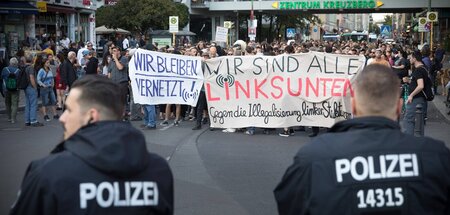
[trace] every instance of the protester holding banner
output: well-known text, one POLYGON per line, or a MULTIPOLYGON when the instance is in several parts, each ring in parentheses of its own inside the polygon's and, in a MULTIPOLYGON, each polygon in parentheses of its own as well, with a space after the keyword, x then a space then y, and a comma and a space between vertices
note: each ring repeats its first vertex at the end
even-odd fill
POLYGON ((112 62, 109 64, 108 69, 108 77, 114 82, 118 84, 119 84, 122 97, 121 100, 123 104, 127 104, 128 86, 128 59, 125 57, 121 55, 120 48, 116 47, 114 47, 113 46, 111 55, 112 57, 112 62))

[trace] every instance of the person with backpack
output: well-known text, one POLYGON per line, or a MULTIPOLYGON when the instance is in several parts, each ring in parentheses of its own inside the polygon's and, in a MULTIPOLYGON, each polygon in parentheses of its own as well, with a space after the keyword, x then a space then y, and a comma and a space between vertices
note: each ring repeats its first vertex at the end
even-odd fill
POLYGON ((18 78, 20 71, 18 67, 18 59, 14 57, 9 60, 9 66, 3 68, 1 75, 3 88, 3 93, 5 96, 5 102, 6 110, 8 118, 8 122, 15 123, 18 109, 18 105, 20 92, 18 88, 18 78))

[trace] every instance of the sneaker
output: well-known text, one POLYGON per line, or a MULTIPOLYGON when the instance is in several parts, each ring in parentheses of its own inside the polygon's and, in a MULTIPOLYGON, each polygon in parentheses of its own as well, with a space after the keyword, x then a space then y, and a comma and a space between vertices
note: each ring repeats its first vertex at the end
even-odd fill
POLYGON ((14 124, 17 122, 15 120, 11 120, 11 123, 14 124))
POLYGON ((48 121, 52 121, 51 120, 48 115, 45 115, 44 118, 44 120, 48 122, 48 121))
POLYGON ((31 126, 31 123, 27 122, 29 123, 25 123, 25 126, 31 126))
POLYGON ((289 132, 292 137, 295 133, 294 129, 292 128, 291 129, 290 127, 289 132))
POLYGON ((179 121, 174 120, 176 121, 174 121, 174 126, 179 126, 179 121))
POLYGON ((146 126, 141 129, 145 130, 155 130, 156 128, 156 126, 146 126))
POLYGON ((279 136, 284 137, 289 137, 290 135, 289 131, 284 130, 282 133, 279 133, 279 136))
POLYGON ((53 116, 53 119, 59 119, 59 115, 57 114, 53 116))
POLYGON ((254 135, 254 131, 248 130, 245 132, 245 134, 250 135, 254 135))
POLYGON ((31 127, 40 127, 45 125, 39 122, 35 122, 37 123, 31 123, 31 127))
POLYGON ((193 130, 200 130, 201 129, 201 125, 196 125, 196 126, 191 129, 193 130))
POLYGON ((223 130, 222 131, 222 132, 227 133, 233 133, 237 130, 233 128, 228 128, 223 130))
POLYGON ((160 125, 165 126, 167 126, 169 124, 165 119, 164 121, 160 123, 160 125))

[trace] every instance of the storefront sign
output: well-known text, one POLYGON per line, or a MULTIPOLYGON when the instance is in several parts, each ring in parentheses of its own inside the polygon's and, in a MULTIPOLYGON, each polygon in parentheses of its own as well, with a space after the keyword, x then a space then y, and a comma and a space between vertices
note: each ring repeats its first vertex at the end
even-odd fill
POLYGON ((38 1, 36 4, 36 6, 38 10, 38 12, 44 13, 47 12, 47 4, 46 2, 38 1))
POLYGON ((369 9, 373 9, 381 7, 383 4, 383 2, 376 0, 328 0, 324 1, 292 1, 274 2, 271 7, 282 10, 311 9, 369 9))

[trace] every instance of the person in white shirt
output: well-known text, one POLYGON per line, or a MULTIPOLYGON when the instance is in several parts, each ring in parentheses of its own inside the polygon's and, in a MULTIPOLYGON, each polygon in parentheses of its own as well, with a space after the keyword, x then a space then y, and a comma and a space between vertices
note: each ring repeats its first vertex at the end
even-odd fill
POLYGON ((129 41, 127 37, 126 36, 122 42, 123 50, 125 50, 129 48, 129 41))
POLYGON ((61 45, 64 47, 62 48, 69 49, 70 40, 65 34, 61 40, 60 39, 61 45))

